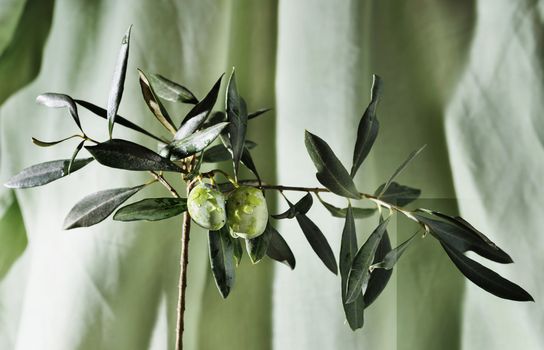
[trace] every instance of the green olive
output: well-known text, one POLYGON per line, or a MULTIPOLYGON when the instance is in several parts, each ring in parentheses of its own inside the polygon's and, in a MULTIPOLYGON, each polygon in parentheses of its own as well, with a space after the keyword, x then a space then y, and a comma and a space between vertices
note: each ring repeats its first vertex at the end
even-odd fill
POLYGON ((223 227, 226 221, 225 197, 221 192, 214 188, 210 184, 202 183, 193 188, 189 193, 187 203, 189 213, 194 222, 204 228, 214 231, 218 230, 223 227))
POLYGON ((227 202, 227 223, 232 234, 236 236, 248 239, 254 238, 260 236, 264 231, 266 227, 268 219, 268 213, 266 201, 261 190, 253 187, 245 186, 241 186, 233 191, 229 196, 227 202))

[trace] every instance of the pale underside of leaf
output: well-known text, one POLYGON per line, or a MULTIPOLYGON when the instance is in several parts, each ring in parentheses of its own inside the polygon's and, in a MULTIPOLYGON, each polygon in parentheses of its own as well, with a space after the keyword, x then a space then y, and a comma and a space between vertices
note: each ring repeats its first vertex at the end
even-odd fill
POLYGON ((221 132, 229 123, 228 122, 224 122, 212 126, 206 129, 198 131, 192 134, 184 139, 175 141, 166 146, 166 148, 170 154, 170 158, 174 160, 181 159, 201 151, 213 142, 218 137, 221 132))
POLYGON ((68 108, 69 112, 79 129, 83 132, 75 101, 69 96, 64 94, 52 93, 45 93, 37 96, 36 102, 50 108, 68 108))
POLYGON ((71 209, 66 218, 64 224, 64 229, 68 230, 74 228, 91 226, 100 222, 106 218, 119 206, 129 198, 143 188, 146 185, 141 185, 136 187, 126 188, 120 188, 102 191, 87 196, 80 201, 71 209))
MULTIPOLYGON (((44 185, 68 175, 68 167, 71 161, 67 159, 65 160, 58 160, 37 164, 26 168, 12 178, 4 185, 9 188, 29 188, 44 185)), ((92 158, 83 159, 75 160, 72 166, 71 173, 83 167, 95 159, 92 158)))
POLYGON ((111 139, 116 116, 122 98, 127 67, 129 50, 130 36, 132 24, 128 29, 122 40, 121 49, 120 49, 115 69, 107 106, 107 115, 110 139, 111 139))

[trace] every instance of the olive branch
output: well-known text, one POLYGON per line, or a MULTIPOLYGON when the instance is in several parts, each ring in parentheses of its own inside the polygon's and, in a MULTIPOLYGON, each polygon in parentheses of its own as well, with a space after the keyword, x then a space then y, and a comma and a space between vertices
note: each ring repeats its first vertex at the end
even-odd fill
POLYGON ((158 136, 117 114, 122 97, 127 68, 131 27, 123 38, 106 109, 89 102, 58 93, 46 93, 38 96, 37 102, 48 107, 67 108, 80 133, 51 142, 31 139, 37 146, 48 147, 74 139, 81 139, 70 158, 45 162, 26 168, 6 182, 6 187, 20 189, 44 185, 78 171, 94 160, 107 167, 135 171, 147 171, 152 179, 138 186, 105 190, 86 196, 74 206, 65 218, 64 229, 71 229, 95 225, 114 213, 113 219, 118 221, 163 220, 183 214, 181 242, 178 311, 176 349, 182 349, 191 220, 208 230, 211 269, 221 296, 226 299, 233 287, 235 271, 243 256, 243 242, 252 263, 257 263, 266 256, 294 269, 297 261, 287 243, 273 225, 273 220, 295 219, 316 255, 331 272, 341 276, 341 301, 348 324, 354 330, 363 328, 365 311, 383 291, 398 260, 418 237, 425 238, 428 234, 437 239, 456 267, 470 280, 483 289, 499 297, 519 301, 534 301, 528 292, 463 254, 470 251, 497 263, 513 263, 510 256, 464 219, 427 209, 405 209, 420 196, 421 190, 397 183, 396 178, 425 147, 412 152, 387 180, 371 194, 359 192, 353 180, 376 140, 380 128, 376 113, 382 90, 381 78, 374 76, 370 101, 358 125, 351 170, 347 170, 324 140, 308 131, 305 132, 305 146, 317 170, 316 177, 323 187, 303 187, 268 184, 261 179, 251 155, 256 143, 246 139, 247 123, 270 110, 264 108, 249 114, 245 100, 239 94, 233 69, 226 86, 225 110, 214 111, 223 78, 217 80, 205 97, 199 100, 189 89, 162 76, 138 71, 143 98, 153 115, 171 136, 158 136), (314 197, 334 216, 345 220, 338 262, 322 231, 307 215, 313 205, 314 197), (419 230, 397 247, 392 248, 386 226, 396 212, 419 224, 419 230), (107 121, 109 138, 105 141, 94 140, 85 133, 78 114, 78 105, 107 121), (115 125, 120 125, 145 135, 159 143, 161 150, 157 153, 137 143, 112 137, 115 125), (121 205, 142 189, 156 183, 161 184, 172 196, 161 198, 149 198, 121 207, 121 205), (357 241, 355 219, 374 217, 379 217, 378 225, 360 247, 357 241), (280 193, 289 207, 285 212, 269 215, 264 194, 267 190, 280 193), (179 102, 193 106, 180 123, 175 123, 161 101, 179 102), (182 197, 164 176, 165 172, 175 173, 186 188, 187 198, 182 197), (347 200, 346 207, 338 207, 322 199, 322 193, 331 193, 347 200), (204 171, 202 165, 232 161, 232 174, 219 169, 204 171), (240 162, 255 175, 254 179, 239 179, 240 162), (302 192, 307 194, 293 204, 285 192, 302 192), (366 200, 371 205, 366 207, 353 206, 352 201, 366 200), (84 147, 92 157, 77 158, 84 147))

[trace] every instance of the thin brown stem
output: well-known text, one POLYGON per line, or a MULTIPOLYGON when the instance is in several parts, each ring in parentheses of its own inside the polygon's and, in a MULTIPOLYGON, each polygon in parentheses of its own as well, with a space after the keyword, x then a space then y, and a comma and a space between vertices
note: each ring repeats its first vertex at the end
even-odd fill
POLYGON ((180 196, 170 183, 160 174, 153 171, 150 171, 150 172, 156 180, 157 180, 171 193, 173 197, 180 198, 180 196))
MULTIPOLYGON (((238 183, 258 188, 264 190, 276 190, 280 192, 287 191, 309 192, 318 194, 319 193, 328 193, 332 192, 329 189, 320 187, 306 187, 294 186, 272 185, 267 184, 263 183, 259 184, 256 180, 243 180, 238 183)), ((387 208, 387 209, 396 211, 403 214, 408 218, 417 222, 419 222, 412 214, 411 212, 389 203, 382 200, 376 196, 365 193, 360 192, 361 198, 369 200, 375 203, 376 205, 387 208)))
POLYGON ((190 228, 191 220, 188 212, 185 212, 183 219, 181 246, 180 267, 179 286, 178 284, 179 292, 177 311, 176 342, 176 350, 183 350, 183 345, 184 318, 186 299, 187 276, 188 258, 188 253, 190 234, 190 228))

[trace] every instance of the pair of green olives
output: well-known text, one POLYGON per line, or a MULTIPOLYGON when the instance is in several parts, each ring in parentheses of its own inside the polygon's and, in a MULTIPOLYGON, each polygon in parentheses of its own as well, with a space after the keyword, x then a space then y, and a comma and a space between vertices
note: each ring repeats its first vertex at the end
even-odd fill
POLYGON ((254 238, 260 236, 264 231, 266 227, 268 219, 268 213, 266 201, 261 190, 253 187, 245 186, 237 187, 226 199, 224 194, 219 191, 209 184, 205 183, 200 183, 189 192, 187 204, 189 213, 194 222, 204 228, 214 231, 221 229, 226 223, 231 233, 235 236, 248 239, 254 238))

